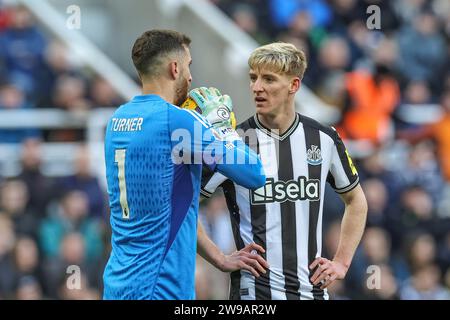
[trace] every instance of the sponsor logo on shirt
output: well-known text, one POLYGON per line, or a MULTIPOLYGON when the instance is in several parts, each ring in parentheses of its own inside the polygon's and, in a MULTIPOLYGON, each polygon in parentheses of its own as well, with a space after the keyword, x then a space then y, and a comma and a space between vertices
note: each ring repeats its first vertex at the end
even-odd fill
POLYGON ((320 181, 316 179, 312 179, 308 180, 305 176, 299 176, 297 180, 281 181, 275 181, 274 178, 270 178, 266 179, 266 184, 262 187, 256 190, 250 190, 250 198, 252 204, 264 204, 266 203, 291 201, 304 200, 318 201, 320 198, 320 181))

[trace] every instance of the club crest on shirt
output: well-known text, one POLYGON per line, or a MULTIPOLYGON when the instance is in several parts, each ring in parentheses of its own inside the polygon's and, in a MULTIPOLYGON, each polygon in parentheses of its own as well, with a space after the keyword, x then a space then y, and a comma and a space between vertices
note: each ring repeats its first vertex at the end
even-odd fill
POLYGON ((307 150, 307 162, 312 165, 319 165, 323 162, 322 161, 321 151, 319 147, 315 145, 311 145, 311 148, 307 150))

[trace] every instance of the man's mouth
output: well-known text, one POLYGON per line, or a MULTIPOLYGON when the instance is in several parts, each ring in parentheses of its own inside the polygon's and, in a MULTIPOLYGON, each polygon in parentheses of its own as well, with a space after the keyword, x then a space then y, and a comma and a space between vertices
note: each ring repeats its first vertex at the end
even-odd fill
POLYGON ((260 97, 256 97, 253 99, 257 102, 263 102, 268 101, 264 98, 260 97))

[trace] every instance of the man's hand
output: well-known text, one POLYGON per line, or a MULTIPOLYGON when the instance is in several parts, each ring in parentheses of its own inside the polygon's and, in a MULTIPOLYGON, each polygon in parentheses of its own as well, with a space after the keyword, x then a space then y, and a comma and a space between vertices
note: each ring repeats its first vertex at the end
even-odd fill
POLYGON ((313 275, 310 279, 313 285, 317 285, 322 282, 320 289, 324 289, 326 288, 337 279, 339 280, 344 279, 348 269, 349 268, 340 262, 335 260, 331 261, 325 258, 319 257, 313 261, 309 267, 312 270, 317 269, 313 275))
POLYGON ((250 271, 255 277, 259 277, 261 273, 266 273, 266 271, 269 267, 268 263, 260 256, 258 252, 264 253, 265 251, 263 248, 255 243, 251 243, 242 249, 233 253, 230 255, 223 255, 222 261, 218 265, 219 269, 224 272, 230 272, 238 270, 243 269, 250 271))
MULTIPOLYGON (((199 111, 218 132, 221 138, 225 140, 235 140, 239 138, 234 129, 235 125, 235 120, 231 98, 227 95, 222 95, 218 89, 211 87, 212 88, 201 87, 191 90, 189 93, 187 102, 190 99, 195 102, 196 107, 195 109, 199 111)), ((183 103, 182 107, 186 107, 190 103, 184 103, 183 103)))

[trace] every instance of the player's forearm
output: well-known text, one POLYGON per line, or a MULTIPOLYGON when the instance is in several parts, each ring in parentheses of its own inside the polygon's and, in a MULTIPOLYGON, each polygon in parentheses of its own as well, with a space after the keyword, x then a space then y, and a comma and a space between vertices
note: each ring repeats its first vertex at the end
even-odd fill
POLYGON ((210 263, 215 267, 221 270, 222 261, 224 260, 224 255, 221 251, 212 241, 207 235, 204 230, 199 220, 198 224, 197 235, 197 253, 203 258, 210 263))
POLYGON ((261 160, 259 159, 257 154, 241 141, 239 140, 233 142, 236 146, 231 149, 225 149, 222 161, 217 166, 218 171, 238 184, 249 189, 255 189, 264 185, 266 181, 266 177, 264 171, 261 160))
POLYGON ((348 268, 350 265, 357 247, 362 237, 365 226, 367 214, 367 202, 360 186, 357 186, 358 190, 355 191, 352 196, 343 199, 346 203, 346 207, 343 219, 341 225, 341 234, 337 251, 333 260, 341 262, 348 268))

